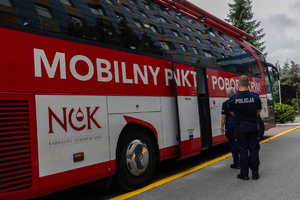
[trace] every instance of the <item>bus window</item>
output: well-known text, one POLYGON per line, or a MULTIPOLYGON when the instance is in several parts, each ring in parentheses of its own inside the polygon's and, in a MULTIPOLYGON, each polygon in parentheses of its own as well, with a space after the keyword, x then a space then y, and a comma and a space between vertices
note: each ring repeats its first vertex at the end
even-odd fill
POLYGON ((2 0, 0 3, 0 21, 3 21, 11 23, 16 24, 18 23, 18 19, 17 10, 12 1, 10 0, 2 0))
POLYGON ((227 71, 243 74, 256 77, 261 77, 261 76, 258 64, 255 58, 249 53, 247 53, 247 54, 225 58, 217 59, 216 61, 219 66, 221 66, 221 68, 227 71))
MULTIPOLYGON (((141 1, 137 3, 134 1, 118 3, 110 0, 90 1, 87 3, 79 3, 75 1, 62 0, 57 3, 53 3, 52 1, 40 0, 38 4, 18 1, 14 3, 10 0, 5 0, 0 5, 0 9, 5 6, 5 12, 0 12, 0 20, 8 22, 52 32, 59 33, 86 40, 107 44, 132 50, 163 56, 181 61, 190 61, 197 64, 198 60, 215 57, 217 59, 228 58, 245 54, 239 44, 226 35, 206 25, 194 20, 189 24, 190 18, 164 6, 151 1, 141 1), (161 41, 172 44, 172 48, 165 48, 161 46, 161 41), (15 6, 19 9, 17 13, 15 6)), ((243 73, 243 68, 234 69, 229 70, 243 73)), ((251 73, 246 71, 245 73, 251 73)))

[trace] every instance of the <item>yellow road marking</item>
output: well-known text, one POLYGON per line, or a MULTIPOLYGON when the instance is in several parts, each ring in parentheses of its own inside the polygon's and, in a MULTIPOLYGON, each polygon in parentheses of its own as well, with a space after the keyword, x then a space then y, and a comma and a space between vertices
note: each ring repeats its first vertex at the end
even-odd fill
MULTIPOLYGON (((232 156, 231 152, 227 154, 212 160, 199 165, 192 168, 179 173, 163 179, 148 185, 140 189, 130 192, 124 194, 111 199, 109 200, 124 200, 142 193, 164 184, 171 181, 184 176, 191 173, 196 171, 213 164, 232 156)), ((275 136, 271 137, 260 142, 260 144, 262 144, 266 142, 276 138, 293 131, 300 128, 300 126, 299 126, 295 128, 284 132, 275 136)))
POLYGON ((282 133, 269 138, 264 140, 259 143, 262 144, 276 138, 286 134, 295 130, 299 129, 300 127, 299 125, 298 127, 296 127, 287 131, 286 131, 282 133))

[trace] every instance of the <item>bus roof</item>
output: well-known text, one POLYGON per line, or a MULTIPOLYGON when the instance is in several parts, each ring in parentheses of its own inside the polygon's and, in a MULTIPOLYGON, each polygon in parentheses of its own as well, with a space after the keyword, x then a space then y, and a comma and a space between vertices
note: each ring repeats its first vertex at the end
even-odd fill
POLYGON ((188 1, 189 0, 152 0, 154 1, 168 7, 194 19, 210 26, 218 30, 219 31, 224 33, 236 39, 240 40, 244 40, 245 38, 250 39, 253 37, 249 34, 224 21, 217 17, 209 13, 188 1))

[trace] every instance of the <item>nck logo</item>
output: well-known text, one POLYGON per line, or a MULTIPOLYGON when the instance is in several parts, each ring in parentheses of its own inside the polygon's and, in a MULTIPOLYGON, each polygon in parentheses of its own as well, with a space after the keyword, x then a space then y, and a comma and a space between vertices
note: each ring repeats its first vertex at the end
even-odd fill
POLYGON ((54 133, 53 128, 53 124, 55 120, 59 126, 60 125, 62 129, 66 132, 68 132, 68 123, 73 130, 77 131, 81 131, 85 129, 92 129, 93 123, 97 128, 101 128, 101 127, 94 117, 99 108, 100 107, 95 107, 92 111, 91 107, 85 107, 82 112, 81 108, 79 108, 76 113, 74 108, 69 109, 68 111, 67 107, 62 107, 60 113, 54 113, 54 111, 49 107, 48 106, 49 126, 49 134, 54 133), (58 114, 60 117, 62 113, 62 119, 61 119, 56 115, 58 114))

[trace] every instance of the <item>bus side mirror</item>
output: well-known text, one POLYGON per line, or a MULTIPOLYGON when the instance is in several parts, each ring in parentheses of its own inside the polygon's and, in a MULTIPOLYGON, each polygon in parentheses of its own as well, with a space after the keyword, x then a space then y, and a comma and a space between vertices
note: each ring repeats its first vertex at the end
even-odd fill
POLYGON ((272 67, 272 70, 271 70, 273 74, 272 74, 274 78, 275 81, 278 81, 279 79, 279 74, 278 70, 274 67, 272 67))
POLYGON ((269 74, 275 81, 278 81, 279 79, 279 73, 277 69, 273 64, 269 63, 265 63, 265 64, 268 68, 269 74))

